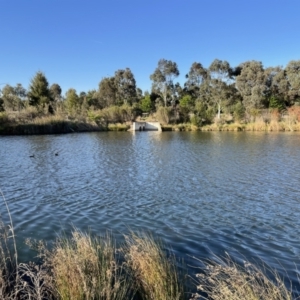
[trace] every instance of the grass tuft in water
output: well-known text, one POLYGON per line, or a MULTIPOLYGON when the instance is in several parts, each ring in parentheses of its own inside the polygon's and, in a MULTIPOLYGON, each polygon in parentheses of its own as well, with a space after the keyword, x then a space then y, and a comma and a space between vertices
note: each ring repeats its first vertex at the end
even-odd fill
POLYGON ((74 230, 71 238, 59 238, 56 245, 47 258, 48 263, 52 268, 54 284, 60 299, 98 299, 117 300, 128 299, 130 292, 130 283, 122 270, 122 266, 119 265, 116 256, 115 246, 113 244, 111 236, 102 239, 98 238, 92 238, 91 235, 83 233, 77 230, 74 230))
POLYGON ((201 294, 195 293, 190 300, 201 300, 205 299, 224 300, 289 300, 293 299, 292 292, 287 289, 282 280, 276 272, 268 269, 260 269, 252 264, 247 262, 245 262, 243 267, 237 265, 228 255, 224 258, 219 258, 215 261, 202 262, 205 266, 203 273, 196 274, 197 280, 197 289, 201 294), (264 274, 271 273, 272 281, 264 274))
POLYGON ((127 262, 128 271, 132 276, 134 281, 137 286, 138 292, 141 296, 142 299, 149 300, 165 300, 170 299, 175 300, 184 299, 183 286, 179 279, 178 273, 176 267, 175 257, 171 255, 167 257, 160 242, 156 242, 150 234, 140 233, 136 234, 131 232, 131 235, 125 236, 125 245, 124 249, 126 264, 127 262))

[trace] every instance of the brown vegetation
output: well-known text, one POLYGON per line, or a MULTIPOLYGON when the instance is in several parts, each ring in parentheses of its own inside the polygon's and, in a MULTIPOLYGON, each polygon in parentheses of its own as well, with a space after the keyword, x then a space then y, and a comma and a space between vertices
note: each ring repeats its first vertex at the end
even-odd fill
POLYGON ((178 273, 176 267, 176 261, 174 256, 167 257, 160 242, 156 242, 150 234, 137 234, 133 233, 130 235, 125 237, 126 243, 124 250, 126 264, 133 279, 142 298, 146 300, 166 300, 170 299, 177 300, 184 299, 183 286, 179 279, 178 273))
POLYGON ((244 261, 244 266, 240 266, 233 262, 233 260, 228 256, 223 259, 217 257, 215 261, 209 261, 203 264, 205 265, 202 273, 196 274, 197 290, 207 296, 203 297, 196 293, 195 292, 190 300, 210 299, 219 300, 271 300, 289 300, 293 299, 292 293, 285 286, 282 280, 277 273, 271 270, 262 270, 254 265, 244 261), (273 280, 271 280, 265 275, 266 271, 270 271, 272 274, 273 280))

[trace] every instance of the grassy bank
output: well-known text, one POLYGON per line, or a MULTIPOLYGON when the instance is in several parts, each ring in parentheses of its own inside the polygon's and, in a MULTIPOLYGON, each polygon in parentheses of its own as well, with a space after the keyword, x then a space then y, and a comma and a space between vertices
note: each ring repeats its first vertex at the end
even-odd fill
POLYGON ((282 122, 284 121, 278 122, 276 121, 268 123, 261 121, 255 121, 257 122, 244 123, 216 124, 207 125, 203 127, 199 128, 199 130, 204 131, 249 131, 280 132, 285 132, 283 131, 289 132, 300 131, 300 123, 295 123, 291 124, 287 122, 282 122))
MULTIPOLYGON (((83 132, 102 131, 127 131, 130 127, 132 121, 140 118, 135 116, 132 108, 128 106, 120 107, 114 106, 100 110, 91 110, 84 113, 77 112, 73 114, 68 114, 64 111, 58 112, 54 115, 40 111, 33 107, 29 107, 17 112, 13 111, 0 113, 0 135, 20 135, 43 134, 83 132)), ((273 131, 277 132, 282 131, 300 131, 300 117, 298 111, 293 110, 289 110, 282 114, 277 111, 269 110, 262 110, 254 116, 249 116, 239 121, 235 120, 231 114, 224 114, 217 118, 209 122, 198 124, 192 122, 178 123, 178 120, 173 119, 171 123, 170 118, 160 118, 158 113, 154 113, 143 121, 148 121, 159 120, 163 131, 266 131, 268 132, 273 131)))
POLYGON ((95 122, 95 121, 83 116, 69 117, 65 115, 44 115, 40 113, 37 113, 33 110, 28 110, 21 113, 14 114, 4 113, 0 113, 0 135, 22 135, 45 134, 71 133, 78 132, 108 131, 127 131, 130 126, 126 124, 116 123, 95 122))
POLYGON ((292 123, 281 121, 275 121, 267 123, 263 121, 257 120, 257 121, 246 123, 219 123, 217 122, 212 124, 201 126, 197 126, 190 123, 174 124, 162 125, 162 130, 165 131, 256 131, 273 132, 271 131, 278 132, 285 132, 283 131, 289 132, 300 131, 300 123, 296 122, 291 124, 292 123))

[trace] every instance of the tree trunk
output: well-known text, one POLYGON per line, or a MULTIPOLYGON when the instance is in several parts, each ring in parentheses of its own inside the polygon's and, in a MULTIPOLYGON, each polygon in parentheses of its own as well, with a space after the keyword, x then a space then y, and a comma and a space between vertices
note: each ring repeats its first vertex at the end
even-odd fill
POLYGON ((167 107, 167 88, 166 84, 164 85, 163 98, 165 107, 167 107))
POLYGON ((220 103, 218 103, 218 113, 217 118, 220 119, 220 115, 221 107, 220 103))

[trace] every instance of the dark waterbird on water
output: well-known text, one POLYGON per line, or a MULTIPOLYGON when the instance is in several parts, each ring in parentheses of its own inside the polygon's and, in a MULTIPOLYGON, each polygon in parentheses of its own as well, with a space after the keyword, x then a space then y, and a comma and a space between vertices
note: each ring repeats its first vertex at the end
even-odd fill
POLYGON ((34 158, 34 154, 29 156, 30 158, 34 158))

